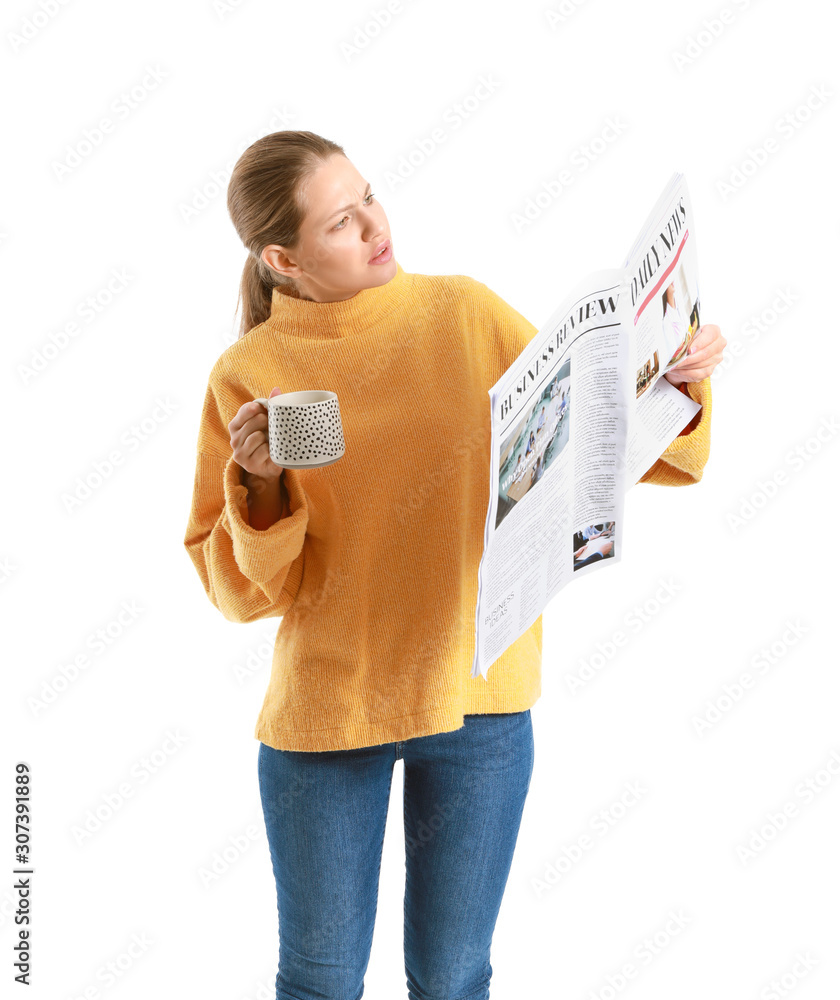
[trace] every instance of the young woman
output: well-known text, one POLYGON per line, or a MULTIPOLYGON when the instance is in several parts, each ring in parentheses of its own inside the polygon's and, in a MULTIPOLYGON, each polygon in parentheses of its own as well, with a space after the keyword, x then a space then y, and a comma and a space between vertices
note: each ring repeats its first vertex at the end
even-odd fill
MULTIPOLYGON (((211 601, 231 622, 281 616, 268 688, 257 723, 259 786, 277 893, 280 943, 277 1000, 359 1000, 370 953, 387 808, 395 759, 403 759, 406 860, 404 923, 405 968, 410 1000, 485 1000, 489 995, 491 939, 507 881, 534 762, 530 709, 540 695, 542 617, 494 661, 487 678, 472 678, 478 564, 481 558, 489 476, 490 435, 487 393, 537 330, 484 284, 468 277, 407 274, 396 261, 387 216, 367 182, 337 144, 310 132, 284 131, 259 139, 237 161, 227 193, 230 218, 249 253, 241 283, 242 335, 212 366, 202 414, 193 502, 184 543, 211 601), (320 469, 281 469, 269 459, 266 410, 255 397, 319 387, 337 392, 347 452, 339 461, 320 469)), ((717 327, 705 326, 684 375, 703 407, 689 432, 676 440, 642 479, 680 485, 699 480, 708 452, 711 398, 708 379, 723 346, 717 327)), ((434 219, 442 240, 458 238, 457 218, 434 219)))

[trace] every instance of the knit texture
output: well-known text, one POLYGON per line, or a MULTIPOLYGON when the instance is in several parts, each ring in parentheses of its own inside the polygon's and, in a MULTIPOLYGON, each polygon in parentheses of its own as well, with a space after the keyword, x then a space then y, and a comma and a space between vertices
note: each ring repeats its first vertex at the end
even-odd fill
MULTIPOLYGON (((536 328, 485 285, 469 277, 408 274, 397 264, 396 274, 382 286, 363 290, 341 302, 319 303, 272 291, 271 316, 225 350, 211 369, 200 422, 194 488, 184 544, 212 604, 232 623, 279 617, 269 683, 253 734, 260 741, 281 750, 327 751, 377 745, 461 728, 465 714, 518 712, 533 707, 541 692, 542 615, 491 665, 487 678, 472 678, 478 574, 489 495, 490 409, 488 392, 536 333, 536 328), (283 515, 265 531, 250 527, 241 467, 233 461, 228 424, 243 403, 268 393, 275 384, 283 390, 330 389, 338 396, 346 451, 336 463, 316 469, 286 469, 283 515)), ((676 440, 641 480, 675 486, 698 481, 709 453, 710 391, 707 379, 689 390, 703 406, 694 430, 676 440)))

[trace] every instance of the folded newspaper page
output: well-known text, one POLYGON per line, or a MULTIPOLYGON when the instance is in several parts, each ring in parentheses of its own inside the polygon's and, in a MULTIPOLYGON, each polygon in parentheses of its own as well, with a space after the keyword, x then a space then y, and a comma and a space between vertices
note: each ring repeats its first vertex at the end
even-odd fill
POLYGON ((537 619, 553 596, 571 580, 620 559, 624 524, 624 496, 700 409, 699 405, 661 377, 686 354, 700 323, 694 222, 684 176, 675 172, 657 202, 621 268, 592 273, 571 292, 491 390, 491 451, 490 492, 478 586, 475 654, 471 676, 487 676, 490 665, 537 619))

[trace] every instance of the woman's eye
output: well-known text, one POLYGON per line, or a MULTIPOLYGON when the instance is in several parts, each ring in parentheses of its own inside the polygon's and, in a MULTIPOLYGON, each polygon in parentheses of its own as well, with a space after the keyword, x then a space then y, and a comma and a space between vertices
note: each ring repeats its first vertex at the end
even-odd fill
MULTIPOLYGON (((344 228, 343 223, 349 216, 344 216, 339 223, 334 226, 335 229, 344 228)), ((375 196, 372 191, 363 201, 367 202, 375 196)))

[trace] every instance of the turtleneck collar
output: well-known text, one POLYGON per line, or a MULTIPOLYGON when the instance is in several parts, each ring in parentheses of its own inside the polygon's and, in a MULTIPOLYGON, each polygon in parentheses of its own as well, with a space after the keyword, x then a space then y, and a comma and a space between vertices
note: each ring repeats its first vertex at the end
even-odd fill
POLYGON ((272 290, 271 309, 268 325, 277 333, 313 339, 336 339, 361 334, 395 310, 406 297, 412 284, 412 275, 406 274, 397 261, 395 275, 383 285, 360 290, 348 299, 332 302, 317 302, 288 295, 276 287, 272 290))

